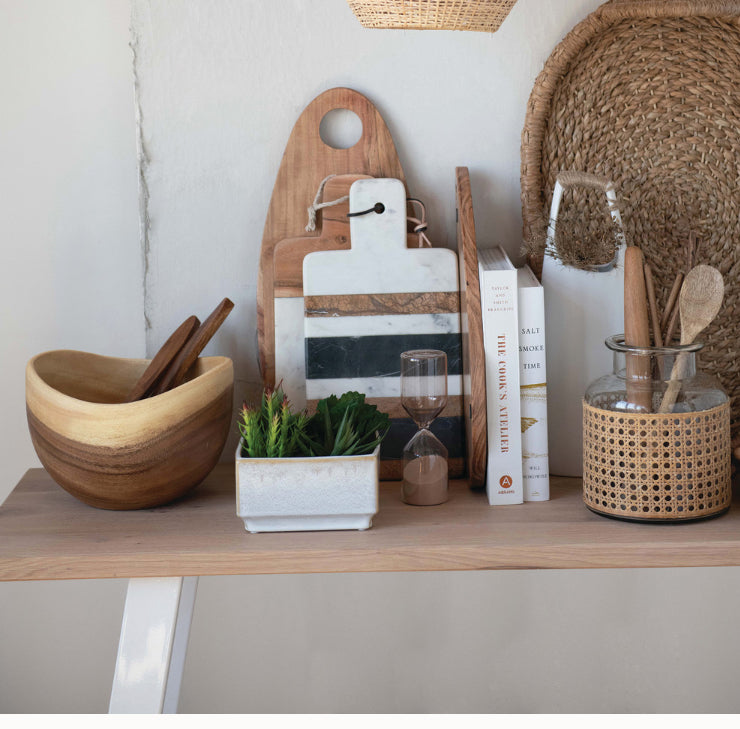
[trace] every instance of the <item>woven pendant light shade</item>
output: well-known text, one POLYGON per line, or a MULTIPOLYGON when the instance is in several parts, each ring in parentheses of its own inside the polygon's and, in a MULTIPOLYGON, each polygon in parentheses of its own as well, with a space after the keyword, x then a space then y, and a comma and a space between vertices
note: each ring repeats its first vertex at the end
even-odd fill
POLYGON ((498 29, 518 0, 348 0, 348 4, 363 26, 369 28, 394 29, 418 29, 483 31, 493 33, 498 29))

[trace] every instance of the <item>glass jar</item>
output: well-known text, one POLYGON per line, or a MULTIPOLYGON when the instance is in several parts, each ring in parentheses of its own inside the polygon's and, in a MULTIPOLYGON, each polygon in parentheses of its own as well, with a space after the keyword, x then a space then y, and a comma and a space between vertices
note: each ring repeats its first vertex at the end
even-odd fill
POLYGON ((613 371, 592 382, 586 390, 583 406, 584 467, 583 472, 584 501, 591 510, 608 516, 637 521, 688 521, 721 514, 729 509, 731 498, 730 400, 716 378, 697 370, 696 353, 704 346, 699 343, 661 347, 632 347, 624 344, 624 335, 614 335, 604 342, 613 353, 613 371))

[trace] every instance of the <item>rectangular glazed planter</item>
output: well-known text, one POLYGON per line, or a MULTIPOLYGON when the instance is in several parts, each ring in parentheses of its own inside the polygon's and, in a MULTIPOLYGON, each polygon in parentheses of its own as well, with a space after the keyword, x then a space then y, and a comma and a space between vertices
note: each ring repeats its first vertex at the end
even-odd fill
POLYGON ((372 518, 378 512, 379 445, 372 454, 357 456, 271 458, 242 458, 241 454, 241 441, 236 452, 236 485, 237 515, 243 519, 246 530, 253 533, 258 532, 367 529, 372 525, 372 518))

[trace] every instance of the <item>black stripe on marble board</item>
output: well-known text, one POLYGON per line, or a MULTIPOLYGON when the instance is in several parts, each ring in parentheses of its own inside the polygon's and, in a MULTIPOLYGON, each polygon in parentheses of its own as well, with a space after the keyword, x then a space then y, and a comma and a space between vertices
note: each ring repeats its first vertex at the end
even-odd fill
POLYGON ((462 342, 460 333, 406 334, 382 336, 348 337, 326 337, 306 338, 305 343, 306 365, 306 379, 325 379, 362 378, 377 377, 398 377, 400 373, 400 355, 406 351, 420 349, 435 349, 445 351, 448 359, 448 375, 459 375, 462 371, 462 342))
MULTIPOLYGON (((448 458, 460 458, 465 456, 464 427, 464 419, 460 417, 449 417, 445 418, 438 418, 432 423, 430 430, 443 444, 448 449, 448 458)), ((398 460, 402 458, 403 450, 406 445, 417 432, 418 428, 412 419, 392 419, 389 431, 381 446, 380 460, 398 460)))

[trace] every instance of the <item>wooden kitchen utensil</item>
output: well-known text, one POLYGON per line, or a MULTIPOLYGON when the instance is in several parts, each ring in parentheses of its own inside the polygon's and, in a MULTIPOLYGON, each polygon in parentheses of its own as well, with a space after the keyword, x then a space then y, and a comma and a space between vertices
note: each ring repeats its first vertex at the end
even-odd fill
MULTIPOLYGON (((681 323, 681 345, 691 345, 698 335, 715 319, 721 307, 724 295, 724 282, 721 274, 714 266, 700 265, 695 267, 686 275, 679 298, 679 304, 681 323)), ((686 354, 680 353, 673 366, 670 380, 660 406, 659 412, 664 413, 671 412, 681 387, 681 380, 685 375, 686 354)))
POLYGON ((669 294, 668 299, 661 318, 661 328, 664 344, 669 345, 672 338, 672 331, 671 320, 675 311, 677 311, 677 303, 683 281, 684 276, 683 272, 678 272, 675 278, 669 294))
MULTIPOLYGON (((651 347, 647 298, 644 271, 644 258, 641 250, 636 246, 630 246, 625 250, 624 293, 624 326, 625 344, 629 347, 643 347, 647 348, 651 347)), ((652 412, 651 362, 650 357, 631 353, 626 355, 626 381, 627 399, 638 412, 652 412)))
MULTIPOLYGON (((309 104, 296 122, 287 144, 274 187, 263 234, 258 281, 257 304, 257 325, 260 367, 264 384, 275 385, 275 316, 274 305, 276 245, 287 238, 304 237, 308 206, 314 198, 321 182, 328 176, 350 174, 378 177, 391 177, 404 180, 404 176, 390 132, 377 110, 367 98, 352 89, 335 88, 322 93, 309 104), (321 121, 327 113, 337 109, 347 109, 357 114, 362 123, 362 135, 357 143, 348 149, 335 149, 322 142, 319 129, 321 121)), ((298 315, 296 324, 299 332, 302 325, 302 315, 298 315)))
POLYGON ((191 337, 166 372, 154 389, 154 394, 160 394, 181 385, 190 368, 194 365, 202 351, 219 328, 234 306, 233 302, 225 297, 191 337))
POLYGON ((381 479, 400 478, 402 448, 416 430, 400 403, 400 353, 416 349, 439 349, 448 353, 449 403, 431 429, 449 450, 450 477, 464 473, 460 318, 457 257, 452 250, 437 248, 408 249, 406 231, 406 189, 398 179, 366 179, 355 182, 350 189, 350 211, 361 214, 350 218, 351 250, 312 252, 304 258, 303 278, 305 317, 307 395, 310 409, 318 399, 352 390, 364 393, 369 401, 391 416, 392 426, 381 447, 381 479))
POLYGON ((144 398, 148 392, 165 372, 201 323, 196 316, 191 316, 183 322, 167 340, 151 361, 150 364, 129 393, 125 401, 129 403, 144 398))
POLYGON ((467 475, 471 487, 481 487, 486 484, 487 428, 485 362, 477 245, 471 186, 468 167, 457 167, 456 172, 457 236, 462 334, 463 391, 467 463, 467 475))
POLYGON ((545 327, 547 339, 547 385, 548 409, 558 416, 548 418, 550 472, 557 475, 582 476, 582 396, 590 382, 611 368, 611 355, 603 345, 606 338, 621 331, 624 323, 624 261, 626 245, 614 186, 605 178, 578 173, 560 173, 554 190, 546 243, 547 254, 542 265, 542 280, 545 298, 545 327), (613 261, 584 270, 563 264, 559 258, 556 234, 556 224, 563 195, 566 189, 582 186, 603 192, 615 229, 616 249, 613 261))
POLYGON ((653 335, 653 344, 657 347, 663 347, 662 333, 660 326, 660 315, 659 315, 651 265, 645 261, 644 268, 645 286, 648 299, 649 312, 650 316, 650 324, 653 335))

